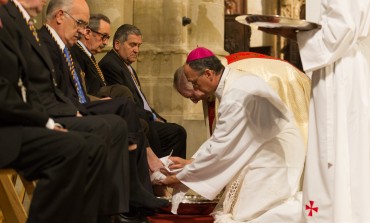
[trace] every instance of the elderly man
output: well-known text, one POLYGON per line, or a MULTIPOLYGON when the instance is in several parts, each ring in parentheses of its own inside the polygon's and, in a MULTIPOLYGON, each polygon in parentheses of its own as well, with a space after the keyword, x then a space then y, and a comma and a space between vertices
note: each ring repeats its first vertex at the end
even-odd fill
MULTIPOLYGON (((89 19, 89 10, 86 2, 79 0, 64 1, 56 0, 51 0, 47 9, 47 24, 38 32, 41 43, 46 45, 56 70, 55 75, 56 82, 60 88, 83 114, 107 114, 114 113, 119 115, 126 120, 129 130, 129 154, 130 158, 128 163, 130 167, 129 176, 130 180, 125 179, 127 175, 117 175, 108 179, 119 183, 112 184, 117 190, 122 192, 117 193, 107 190, 106 193, 111 195, 105 196, 102 205, 102 213, 107 216, 112 215, 118 222, 127 217, 123 213, 128 212, 128 199, 133 207, 140 207, 155 208, 167 205, 167 201, 158 199, 149 191, 143 187, 143 183, 139 180, 138 166, 139 164, 140 176, 147 181, 147 187, 151 191, 151 186, 148 173, 148 168, 145 149, 142 149, 144 144, 143 133, 140 133, 135 112, 135 105, 131 102, 127 100, 101 100, 94 102, 90 102, 86 95, 81 83, 81 78, 78 65, 71 56, 68 48, 75 44, 80 35, 83 35, 89 19), (137 159, 138 148, 140 149, 140 159, 137 159), (127 188, 131 191, 128 194, 127 188), (118 197, 112 194, 118 194, 118 197)), ((108 165, 112 168, 117 168, 121 171, 127 172, 128 168, 117 163, 113 160, 129 157, 111 153, 108 165)), ((117 149, 126 151, 128 147, 122 147, 117 149)), ((113 139, 111 143, 117 143, 113 139)))
POLYGON ((98 100, 105 97, 115 98, 118 97, 128 97, 132 99, 132 95, 129 89, 122 85, 115 85, 107 86, 104 76, 94 56, 96 54, 102 51, 102 50, 107 44, 110 37, 110 21, 108 17, 102 14, 92 14, 89 21, 89 25, 86 29, 85 34, 81 36, 80 40, 70 49, 73 56, 78 62, 85 75, 85 81, 86 91, 91 100, 98 100))
POLYGON ((207 96, 215 94, 220 103, 218 110, 219 116, 213 134, 198 150, 191 160, 185 160, 178 158, 171 159, 175 164, 171 167, 176 168, 183 167, 182 171, 165 179, 163 184, 176 184, 181 183, 185 185, 208 199, 214 199, 224 187, 228 186, 224 194, 220 208, 214 212, 215 222, 225 223, 232 222, 247 222, 254 221, 264 223, 276 222, 281 223, 294 223, 301 222, 301 203, 298 191, 300 179, 303 168, 305 153, 305 149, 302 137, 291 114, 279 97, 262 79, 250 73, 244 72, 223 66, 218 58, 210 50, 203 48, 197 48, 190 53, 183 68, 187 79, 193 86, 207 96))
MULTIPOLYGON (((100 52, 106 45, 110 36, 110 22, 109 18, 101 14, 92 14, 89 21, 89 25, 86 29, 85 33, 77 43, 72 48, 72 53, 80 65, 82 70, 85 74, 86 88, 88 95, 92 100, 100 100, 100 97, 117 98, 122 97, 129 98, 129 100, 133 100, 131 92, 126 86, 118 84, 107 86, 104 76, 99 66, 96 62, 94 56, 95 54, 100 52)), ((151 174, 151 181, 155 184, 160 176, 159 170, 163 165, 163 164, 154 153, 148 143, 146 144, 149 168, 152 173, 156 173, 155 175, 151 174)), ((140 119, 140 124, 146 133, 148 130, 148 125, 144 120, 140 119)))
POLYGON ((105 55, 99 64, 105 76, 108 85, 117 84, 124 85, 129 88, 134 98, 140 118, 144 119, 149 125, 149 132, 148 137, 151 147, 158 157, 162 157, 170 154, 173 149, 172 155, 179 156, 185 158, 186 156, 186 132, 183 127, 173 123, 167 123, 165 119, 160 116, 149 104, 145 96, 140 87, 140 81, 135 71, 131 66, 137 59, 140 46, 142 43, 142 36, 141 32, 136 26, 125 24, 120 26, 115 33, 113 41, 113 49, 105 55))
MULTIPOLYGON (((93 116, 75 117, 80 116, 76 107, 73 106, 72 102, 57 89, 57 84, 55 80, 55 70, 50 59, 45 50, 40 42, 39 36, 34 28, 29 28, 29 24, 33 21, 30 17, 36 16, 42 9, 44 2, 36 0, 31 2, 24 0, 19 1, 14 1, 4 6, 4 10, 0 12, 4 18, 3 23, 12 35, 13 38, 21 48, 23 54, 28 55, 27 62, 28 67, 33 67, 27 71, 27 77, 33 87, 30 95, 34 98, 41 97, 33 103, 39 107, 45 106, 47 113, 64 126, 71 130, 86 132, 90 132, 96 134, 105 140, 109 146, 107 160, 104 170, 103 183, 103 199, 98 199, 101 191, 97 191, 90 199, 95 199, 96 203, 101 200, 99 213, 105 217, 110 218, 104 215, 113 215, 122 218, 116 214, 128 210, 129 192, 129 164, 127 146, 127 126, 125 121, 121 118, 115 115, 93 116)), ((95 202, 90 202, 86 207, 91 209, 95 202)), ((95 176, 91 175, 87 178, 93 180, 95 176)))
MULTIPOLYGON (((38 181, 30 206, 27 223, 48 223, 52 222, 61 223, 90 223, 96 220, 101 189, 101 180, 105 158, 106 146, 102 139, 92 134, 75 132, 65 129, 47 114, 44 107, 37 102, 41 99, 32 94, 31 86, 28 81, 28 75, 29 67, 23 51, 8 30, 14 28, 4 21, 3 7, 0 6, 1 13, 0 18, 0 108, 0 168, 14 168, 26 179, 31 181, 36 180, 38 181)), ((33 7, 38 5, 37 1, 29 1, 28 6, 33 7)), ((4 4, 8 1, 0 0, 0 5, 4 4)))

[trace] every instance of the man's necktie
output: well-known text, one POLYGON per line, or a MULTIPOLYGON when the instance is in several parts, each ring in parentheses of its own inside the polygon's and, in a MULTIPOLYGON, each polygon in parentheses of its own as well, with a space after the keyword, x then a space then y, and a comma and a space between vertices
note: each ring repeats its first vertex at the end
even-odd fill
POLYGON ((129 65, 125 64, 130 72, 132 78, 139 93, 139 94, 141 97, 143 101, 144 105, 144 109, 148 111, 152 112, 152 110, 149 105, 144 95, 141 90, 139 83, 133 71, 133 68, 129 65))
POLYGON ((95 67, 98 72, 99 75, 104 85, 105 86, 106 86, 106 82, 103 74, 99 66, 96 62, 95 58, 92 54, 91 56, 91 60, 95 67))
POLYGON ((40 45, 40 42, 36 29, 34 25, 34 22, 31 18, 28 22, 28 26, 36 40, 40 45))
POLYGON ((67 62, 69 67, 73 82, 79 98, 79 102, 83 104, 87 102, 84 92, 76 71, 74 65, 73 60, 67 47, 65 47, 63 51, 67 62))

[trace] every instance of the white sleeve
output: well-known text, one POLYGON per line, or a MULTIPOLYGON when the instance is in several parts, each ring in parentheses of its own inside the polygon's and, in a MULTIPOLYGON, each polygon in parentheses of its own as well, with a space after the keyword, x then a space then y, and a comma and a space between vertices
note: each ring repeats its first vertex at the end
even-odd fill
POLYGON ((370 22, 369 10, 370 0, 322 0, 321 7, 321 18, 320 16, 321 29, 297 33, 297 39, 300 50, 301 57, 303 65, 305 71, 311 71, 319 69, 333 63, 355 47, 358 39, 366 35, 369 30, 370 22))
POLYGON ((180 172, 176 176, 181 182, 190 188, 208 199, 213 199, 226 184, 249 162, 261 145, 275 135, 279 131, 281 114, 271 103, 251 95, 245 97, 246 92, 241 92, 233 91, 224 96, 218 110, 220 114, 214 133, 199 149, 196 154, 192 163, 188 165, 180 172))

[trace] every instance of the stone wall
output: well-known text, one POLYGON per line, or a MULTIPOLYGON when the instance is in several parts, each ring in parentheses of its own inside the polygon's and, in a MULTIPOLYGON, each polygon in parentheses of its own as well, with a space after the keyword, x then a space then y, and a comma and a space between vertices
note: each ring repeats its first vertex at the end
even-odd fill
MULTIPOLYGON (((188 53, 198 45, 212 49, 217 55, 222 56, 227 54, 224 50, 224 0, 87 0, 91 13, 103 13, 111 19, 111 37, 119 26, 125 23, 133 24, 139 27, 143 34, 143 43, 138 61, 134 66, 140 78, 143 90, 152 107, 169 121, 183 125, 188 133, 188 158, 192 155, 205 140, 207 136, 203 118, 203 111, 201 103, 195 104, 179 95, 172 87, 173 74, 176 69, 183 64, 188 53), (183 17, 187 17, 191 19, 190 25, 182 26, 183 17)), ((276 14, 277 8, 277 2, 269 0, 245 0, 247 12, 254 14, 276 14)), ((282 15, 297 17, 296 11, 305 0, 282 0, 282 15), (298 4, 292 7, 291 3, 298 4)), ((251 45, 255 46, 273 44, 276 38, 264 35, 255 29, 252 33, 251 45)), ((103 53, 95 57, 99 59, 113 47, 112 40, 103 53)), ((37 18, 39 27, 44 19, 42 15, 37 18)))
MULTIPOLYGON (((102 13, 107 15, 112 21, 111 35, 113 35, 116 29, 123 23, 131 23, 140 28, 143 34, 143 42, 138 60, 134 65, 141 81, 143 91, 152 107, 170 122, 175 122, 185 127, 188 133, 188 151, 187 156, 190 157, 206 139, 207 135, 203 115, 202 103, 194 104, 189 100, 185 99, 174 90, 172 84, 174 71, 183 64, 188 53, 197 46, 202 46, 210 48, 218 55, 226 55, 223 44, 224 40, 224 0, 122 0, 87 0, 92 13, 102 13), (182 24, 182 20, 184 16, 191 19, 191 24, 184 26, 182 24)), ((105 52, 97 56, 98 60, 105 52)), ((111 50, 111 45, 105 50, 111 50)))

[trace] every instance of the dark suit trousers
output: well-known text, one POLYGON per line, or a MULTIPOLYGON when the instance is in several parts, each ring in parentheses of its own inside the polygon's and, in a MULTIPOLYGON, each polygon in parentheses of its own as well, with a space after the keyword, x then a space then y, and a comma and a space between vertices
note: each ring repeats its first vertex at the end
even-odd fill
MULTIPOLYGON (((186 140, 187 136, 186 131, 183 127, 174 123, 167 123, 151 121, 148 121, 149 127, 149 142, 151 143, 153 142, 161 145, 160 146, 161 150, 153 150, 157 155, 157 156, 161 157, 169 155, 173 148, 172 156, 177 156, 186 159, 186 140), (159 139, 160 142, 157 142, 156 139, 159 139)), ((151 147, 154 148, 154 146, 151 147)))
POLYGON ((34 193, 29 212, 28 223, 66 223, 94 222, 96 218, 96 213, 99 202, 101 187, 101 176, 105 155, 105 145, 101 139, 91 134, 79 133, 72 132, 64 133, 36 127, 23 127, 21 140, 22 144, 21 152, 18 158, 8 166, 14 168, 28 180, 38 180, 37 186, 34 193))
POLYGON ((116 99, 107 100, 95 101, 84 104, 84 105, 89 112, 96 114, 114 114, 118 115, 127 122, 127 124, 129 131, 129 144, 138 144, 138 154, 136 164, 137 162, 137 167, 130 167, 133 168, 137 168, 140 180, 143 185, 148 191, 153 192, 152 186, 150 182, 148 160, 146 152, 146 148, 148 144, 146 140, 144 132, 143 132, 137 115, 136 114, 136 106, 133 101, 129 100, 126 98, 114 98, 116 99))
POLYGON ((138 133, 140 136, 140 125, 138 117, 136 114, 136 108, 134 102, 128 99, 122 98, 116 98, 118 99, 104 100, 94 101, 83 104, 83 105, 90 113, 95 115, 108 114, 115 114, 121 117, 126 121, 128 128, 128 138, 129 144, 137 144, 138 142, 137 138, 139 138, 138 133))
POLYGON ((125 98, 115 98, 117 99, 95 101, 83 104, 90 113, 95 114, 115 114, 119 116, 126 121, 128 126, 129 132, 128 136, 129 144, 137 144, 138 146, 137 166, 138 170, 139 178, 146 189, 151 192, 153 191, 150 181, 149 172, 146 149, 148 145, 138 117, 136 113, 136 106, 133 101, 125 98))
POLYGON ((100 208, 99 215, 110 215, 129 211, 129 160, 127 138, 127 126, 125 121, 117 115, 98 115, 94 116, 90 116, 67 118, 57 118, 56 121, 66 126, 67 129, 78 131, 93 133, 104 139, 108 146, 107 157, 104 171, 104 175, 101 180, 103 181, 103 190, 100 208))

